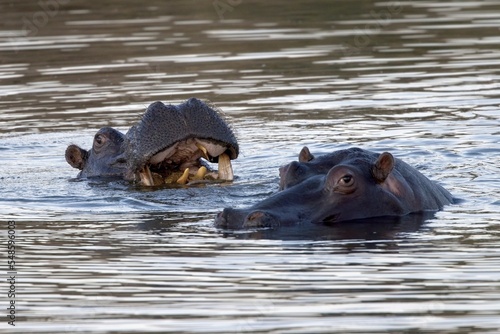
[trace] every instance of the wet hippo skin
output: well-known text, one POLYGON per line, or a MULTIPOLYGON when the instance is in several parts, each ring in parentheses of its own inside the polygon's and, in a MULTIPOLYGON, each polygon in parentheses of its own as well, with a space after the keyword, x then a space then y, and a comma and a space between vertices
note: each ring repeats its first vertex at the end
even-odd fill
POLYGON ((218 214, 215 220, 217 226, 227 228, 275 227, 294 224, 315 223, 330 223, 386 216, 403 216, 409 213, 440 210, 443 206, 453 202, 453 196, 441 186, 430 180, 414 168, 387 152, 381 154, 357 148, 336 151, 316 158, 305 146, 299 154, 299 161, 291 163, 280 168, 280 192, 247 209, 237 209, 227 208, 218 214))

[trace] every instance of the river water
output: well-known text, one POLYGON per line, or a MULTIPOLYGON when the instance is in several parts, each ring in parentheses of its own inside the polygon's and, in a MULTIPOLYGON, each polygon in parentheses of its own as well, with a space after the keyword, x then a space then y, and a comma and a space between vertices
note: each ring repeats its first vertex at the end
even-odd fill
POLYGON ((15 221, 15 299, 7 297, 10 284, 2 277, 2 333, 454 333, 498 333, 500 329, 500 180, 500 1, 487 1, 260 1, 234 0, 119 1, 0 1, 0 212, 3 225, 2 267, 7 268, 7 221, 15 221), (299 150, 306 145, 317 155, 352 146, 393 153, 443 185, 461 201, 431 216, 409 216, 397 224, 352 224, 271 231, 225 231, 213 227, 214 216, 224 207, 246 207, 278 191, 278 167, 297 158, 299 150), (113 126, 125 132, 153 100, 178 103, 192 96, 210 100, 223 109, 239 140, 242 155, 233 164, 237 178, 233 183, 188 188, 148 190, 120 181, 76 180, 77 171, 65 163, 64 150, 71 143, 90 149, 94 133, 102 126, 113 126), (16 303, 16 327, 9 325, 6 310, 11 299, 16 303))

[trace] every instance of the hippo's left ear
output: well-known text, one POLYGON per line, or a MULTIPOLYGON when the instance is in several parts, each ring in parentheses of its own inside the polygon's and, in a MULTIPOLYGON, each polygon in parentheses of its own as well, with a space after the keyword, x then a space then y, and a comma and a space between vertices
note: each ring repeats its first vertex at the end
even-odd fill
POLYGON ((82 149, 76 145, 69 145, 66 150, 65 155, 66 160, 71 166, 80 170, 84 170, 83 169, 85 165, 88 154, 87 150, 82 149))
POLYGON ((314 157, 310 152, 307 146, 304 146, 300 152, 299 155, 299 162, 308 162, 314 159, 314 157))
POLYGON ((391 172, 394 167, 395 161, 394 162, 394 158, 391 153, 385 152, 381 154, 380 155, 375 163, 372 167, 372 174, 375 179, 379 182, 383 182, 388 176, 391 172))

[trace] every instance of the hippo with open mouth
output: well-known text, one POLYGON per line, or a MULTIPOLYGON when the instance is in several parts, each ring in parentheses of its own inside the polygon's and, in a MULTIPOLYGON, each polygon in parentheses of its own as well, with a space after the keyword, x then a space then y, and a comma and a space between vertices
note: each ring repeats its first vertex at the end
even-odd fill
POLYGON ((118 177, 147 186, 175 183, 184 184, 191 182, 205 180, 215 180, 233 181, 233 173, 231 160, 238 157, 239 147, 233 132, 223 119, 219 110, 215 107, 195 98, 192 98, 179 105, 166 105, 161 102, 154 102, 147 109, 139 122, 130 128, 126 134, 109 127, 102 128, 95 134, 93 145, 89 151, 74 145, 69 145, 64 156, 71 166, 80 170, 78 178, 105 177, 118 177), (213 163, 218 162, 218 174, 209 170, 201 158, 213 163))
POLYGON ((217 226, 224 228, 237 228, 274 227, 305 223, 333 223, 388 216, 403 216, 411 213, 440 210, 444 206, 453 202, 453 196, 441 186, 430 180, 414 168, 387 152, 381 154, 357 148, 337 151, 315 158, 305 146, 300 153, 298 162, 293 162, 280 168, 280 191, 272 196, 246 209, 237 209, 227 208, 218 214, 215 220, 217 226))

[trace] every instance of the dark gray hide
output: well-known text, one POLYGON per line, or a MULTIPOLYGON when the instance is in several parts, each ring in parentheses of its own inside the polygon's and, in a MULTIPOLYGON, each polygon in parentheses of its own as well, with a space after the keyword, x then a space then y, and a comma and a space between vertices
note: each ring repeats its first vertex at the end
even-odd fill
POLYGON ((338 151, 316 158, 305 147, 299 156, 299 162, 293 162, 280 169, 280 187, 282 191, 247 209, 235 209, 227 208, 216 217, 216 224, 221 227, 231 228, 268 227, 308 223, 329 223, 385 216, 402 216, 413 212, 436 211, 453 202, 452 195, 442 187, 424 176, 414 168, 386 152, 381 154, 356 148, 338 151))

